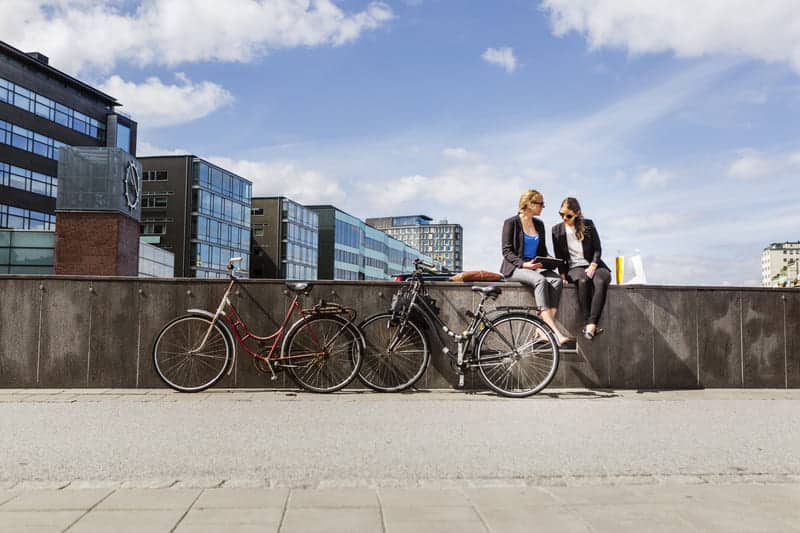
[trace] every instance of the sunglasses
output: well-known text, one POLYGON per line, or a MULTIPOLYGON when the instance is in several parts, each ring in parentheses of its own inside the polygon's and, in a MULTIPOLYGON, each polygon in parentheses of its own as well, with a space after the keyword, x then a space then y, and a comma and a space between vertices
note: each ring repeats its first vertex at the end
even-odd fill
POLYGON ((532 201, 531 204, 535 205, 539 205, 543 207, 545 206, 545 204, 544 202, 540 202, 532 201))
POLYGON ((559 211, 559 215, 563 218, 567 220, 570 220, 574 218, 576 216, 573 214, 571 214, 560 212, 559 211))

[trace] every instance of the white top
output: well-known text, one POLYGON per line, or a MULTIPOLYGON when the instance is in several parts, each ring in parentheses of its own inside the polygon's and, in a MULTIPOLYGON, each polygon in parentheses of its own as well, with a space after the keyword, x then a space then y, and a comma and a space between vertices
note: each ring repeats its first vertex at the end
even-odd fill
POLYGON ((570 268, 581 266, 588 266, 590 263, 584 258, 583 251, 582 241, 578 240, 574 226, 572 226, 565 224, 566 236, 570 257, 569 264, 570 268))

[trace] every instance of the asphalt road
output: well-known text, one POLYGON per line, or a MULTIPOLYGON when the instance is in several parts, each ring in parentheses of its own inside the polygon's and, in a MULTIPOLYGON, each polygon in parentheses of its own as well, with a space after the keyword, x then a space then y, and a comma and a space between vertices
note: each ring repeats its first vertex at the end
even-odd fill
POLYGON ((570 476, 800 475, 800 391, 690 391, 644 393, 604 391, 559 391, 524 400, 509 400, 486 394, 443 391, 393 395, 357 392, 323 395, 284 391, 217 391, 192 395, 160 391, 67 391, 48 394, 34 391, 0 391, 0 482, 65 480, 203 479, 296 482, 340 481, 346 483, 428 480, 506 480, 570 476))

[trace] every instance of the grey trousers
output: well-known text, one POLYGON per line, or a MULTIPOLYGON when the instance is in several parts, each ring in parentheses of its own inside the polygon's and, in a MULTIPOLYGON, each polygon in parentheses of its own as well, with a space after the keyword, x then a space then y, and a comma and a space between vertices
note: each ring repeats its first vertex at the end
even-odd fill
POLYGON ((536 305, 539 309, 556 308, 559 306, 562 286, 562 281, 559 274, 553 271, 547 270, 533 270, 520 268, 516 268, 509 279, 513 281, 517 281, 532 288, 534 293, 536 305))

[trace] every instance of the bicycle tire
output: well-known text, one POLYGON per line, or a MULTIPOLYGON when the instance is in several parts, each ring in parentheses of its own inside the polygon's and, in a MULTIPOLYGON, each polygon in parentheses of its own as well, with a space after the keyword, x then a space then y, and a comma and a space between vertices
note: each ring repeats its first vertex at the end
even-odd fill
POLYGON ((322 315, 302 318, 293 324, 285 338, 282 351, 282 357, 291 357, 284 364, 296 382, 303 388, 309 391, 320 393, 334 392, 347 386, 356 376, 360 368, 362 355, 361 336, 352 324, 337 315, 322 315))
POLYGON ((215 322, 201 353, 194 349, 200 345, 211 323, 209 318, 196 315, 188 315, 174 319, 165 325, 157 336, 153 347, 153 360, 157 374, 166 385, 179 392, 200 392, 212 386, 222 378, 230 363, 234 350, 222 325, 215 322))
POLYGON ((427 338, 419 326, 410 320, 405 320, 402 331, 399 331, 401 320, 392 320, 392 313, 379 313, 368 318, 359 326, 365 338, 365 347, 359 379, 370 388, 379 392, 399 392, 412 387, 422 376, 429 364, 430 354, 427 338), (390 351, 389 347, 396 335, 403 335, 398 339, 397 346, 390 351))
POLYGON ((515 314, 505 314, 493 320, 483 331, 476 343, 474 355, 481 379, 489 388, 502 395, 510 397, 525 397, 533 395, 541 391, 551 382, 557 371, 560 355, 555 336, 549 327, 541 321, 529 315, 515 314))

